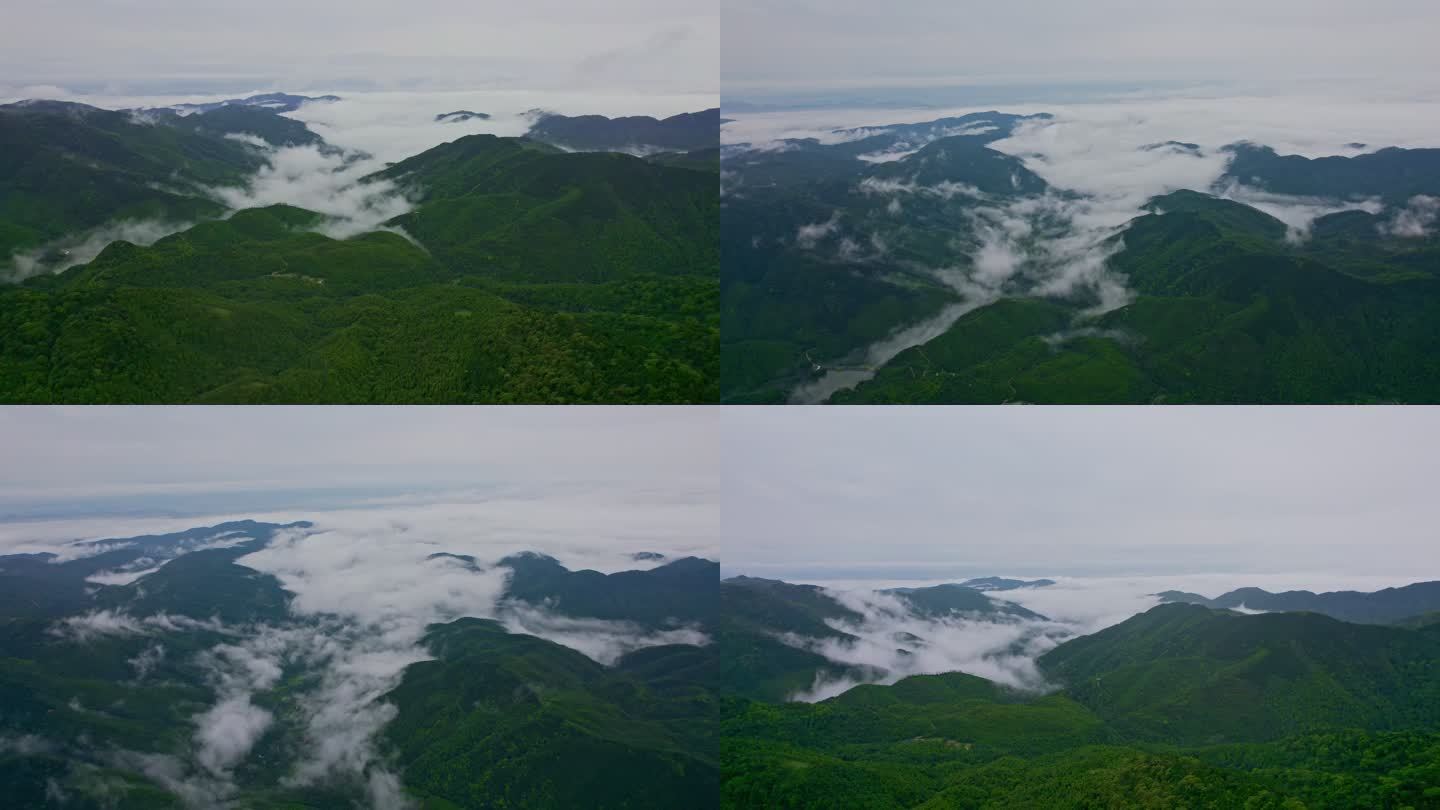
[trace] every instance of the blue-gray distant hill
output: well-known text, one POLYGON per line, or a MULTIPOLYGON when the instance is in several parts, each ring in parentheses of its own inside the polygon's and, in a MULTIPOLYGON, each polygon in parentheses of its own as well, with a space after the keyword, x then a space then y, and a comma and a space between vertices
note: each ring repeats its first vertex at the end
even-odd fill
POLYGON ((1221 609, 1241 608, 1271 612, 1311 612, 1324 614, 1343 621, 1372 624, 1394 624, 1440 610, 1440 581, 1430 581, 1372 592, 1341 591, 1318 593, 1303 590, 1274 593, 1258 588, 1244 588, 1233 590, 1211 600, 1198 594, 1167 590, 1157 595, 1165 602, 1183 602, 1221 609))

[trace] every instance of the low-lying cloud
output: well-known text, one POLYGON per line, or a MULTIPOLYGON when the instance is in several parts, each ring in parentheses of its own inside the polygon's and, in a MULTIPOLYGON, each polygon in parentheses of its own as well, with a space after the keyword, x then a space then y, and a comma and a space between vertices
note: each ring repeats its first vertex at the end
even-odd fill
POLYGON ((387 221, 413 210, 414 202, 389 180, 362 181, 366 176, 384 167, 374 159, 357 159, 314 145, 278 148, 268 155, 266 164, 243 187, 212 187, 209 192, 232 211, 282 204, 317 212, 327 218, 313 229, 331 238, 342 239, 378 229, 387 221))
POLYGON ((782 639, 788 644, 815 652, 838 664, 859 668, 872 676, 831 678, 819 674, 810 688, 790 696, 792 700, 812 702, 835 696, 861 683, 890 684, 909 676, 961 671, 1022 691, 1042 692, 1051 688, 1035 666, 1035 659, 1075 632, 1061 623, 979 615, 920 616, 895 595, 869 590, 826 590, 828 596, 863 617, 859 622, 832 620, 828 624, 855 639, 807 639, 790 635, 782 639))
POLYGON ((56 273, 91 262, 109 245, 120 240, 142 246, 149 246, 163 238, 193 226, 195 222, 156 220, 127 220, 108 224, 79 234, 60 238, 42 246, 11 255, 9 273, 0 282, 17 283, 27 278, 45 273, 56 273))
MULTIPOLYGON (((1389 577, 1299 574, 1202 574, 1167 576, 1085 577, 1056 576, 1051 586, 987 592, 992 599, 1013 602, 1047 618, 1043 620, 987 615, 919 616, 902 600, 881 590, 902 584, 895 580, 824 582, 826 595, 863 617, 860 621, 829 620, 830 627, 855 637, 855 641, 784 636, 782 642, 817 653, 839 665, 855 668, 849 677, 833 678, 819 674, 810 687, 789 697, 793 700, 812 702, 833 697, 863 683, 890 684, 912 675, 962 671, 1020 691, 1043 692, 1060 686, 1047 681, 1035 662, 1040 656, 1069 639, 1097 632, 1160 605, 1159 591, 1178 590, 1213 596, 1241 587, 1259 587, 1275 592, 1287 590, 1372 590, 1406 584, 1389 577)), ((905 586, 924 587, 945 581, 906 581, 905 586)), ((1262 613, 1242 606, 1237 612, 1262 613)))
POLYGON ((51 634, 83 644, 104 636, 148 635, 163 633, 200 630, 221 633, 232 632, 216 619, 200 620, 189 617, 162 613, 137 618, 122 610, 101 609, 62 619, 51 627, 51 634))
MULTIPOLYGON (((472 134, 523 136, 533 123, 534 109, 556 110, 565 114, 646 115, 661 117, 715 107, 719 97, 707 93, 533 92, 514 90, 479 90, 448 92, 343 92, 339 102, 305 104, 286 116, 303 122, 334 149, 305 146, 273 148, 255 135, 243 133, 226 135, 266 153, 267 164, 241 185, 177 191, 210 197, 233 211, 282 203, 316 211, 327 218, 313 230, 341 240, 384 227, 383 222, 412 210, 414 202, 390 181, 360 183, 364 176, 433 147, 472 134), (486 113, 491 118, 438 123, 434 116, 461 108, 486 113)), ((17 282, 38 274, 59 272, 91 261, 108 245, 118 240, 146 246, 196 225, 192 221, 130 220, 111 223, 8 257, 9 270, 0 269, 0 281, 17 282)), ((26 97, 61 98, 111 109, 157 107, 229 97, 124 96, 118 97, 77 95, 61 87, 26 87, 26 97)))
POLYGON ((1440 220, 1440 198, 1424 195, 1417 195, 1409 200, 1407 206, 1396 211, 1393 218, 1388 222, 1381 225, 1382 232, 1401 238, 1426 238, 1434 233, 1436 223, 1440 220))
MULTIPOLYGON (((956 227, 974 237, 956 245, 956 261, 949 267, 906 268, 931 274, 976 306, 952 308, 922 324, 908 325, 860 353, 862 357, 792 391, 792 402, 814 402, 869 378, 872 369, 907 348, 942 333, 963 313, 1006 295, 1089 299, 1090 305, 1074 328, 1086 329, 1085 319, 1125 305, 1133 296, 1122 277, 1108 270, 1108 260, 1119 245, 1113 240, 1153 197, 1184 189, 1208 192, 1252 206, 1286 223, 1289 242, 1304 243, 1316 218, 1345 210, 1385 213, 1381 201, 1325 199, 1277 194, 1232 181, 1221 183, 1232 156, 1224 147, 1243 140, 1269 145, 1282 154, 1355 156, 1386 146, 1433 146, 1434 116, 1417 116, 1417 105, 1407 101, 1296 96, 1136 98, 1081 104, 1015 105, 1006 111, 1022 114, 1049 112, 1054 118, 1021 121, 1009 136, 988 145, 1018 158, 1055 191, 1018 200, 988 200, 966 188, 940 189, 897 178, 861 180, 856 191, 867 196, 889 196, 888 214, 903 225, 908 195, 971 196, 977 204, 956 227)), ((982 109, 822 109, 728 113, 721 139, 729 148, 784 149, 788 139, 811 137, 822 143, 837 143, 890 130, 886 125, 974 113, 982 109)), ((832 220, 802 228, 795 241, 800 248, 822 250, 838 261, 873 262, 880 258, 875 252, 842 248, 868 244, 868 234, 844 232, 845 224, 832 220)), ((1421 196, 1393 214, 1381 230, 1391 236, 1417 238, 1429 235, 1440 216, 1440 206, 1421 196)), ((861 157, 868 162, 895 161, 906 155, 900 150, 861 157)))
POLYGON ((697 627, 677 627, 672 629, 649 631, 631 622, 565 616, 521 603, 509 602, 498 615, 507 631, 537 636, 577 650, 601 664, 612 665, 621 657, 642 648, 672 644, 702 646, 710 643, 709 637, 697 627))

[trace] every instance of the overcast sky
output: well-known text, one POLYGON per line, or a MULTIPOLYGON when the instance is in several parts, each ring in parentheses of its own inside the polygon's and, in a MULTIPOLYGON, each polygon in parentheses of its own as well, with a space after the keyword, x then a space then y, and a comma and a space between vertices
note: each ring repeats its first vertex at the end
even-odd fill
POLYGON ((804 579, 893 578, 937 579, 994 574, 1063 575, 1306 571, 1400 576, 1408 581, 1440 578, 1440 501, 1434 494, 1440 475, 1440 410, 1388 408, 956 408, 727 408, 722 415, 723 564, 728 572, 804 579))
POLYGON ((0 22, 0 86, 55 85, 97 93, 237 92, 255 88, 479 88, 652 90, 670 92, 718 93, 719 7, 715 0, 613 0, 600 4, 569 0, 411 0, 397 3, 384 0, 252 0, 240 3, 199 0, 14 0, 5 4, 0 22))
POLYGON ((0 408, 0 446, 5 448, 5 463, 0 466, 0 511, 53 502, 82 503, 102 498, 173 497, 190 494, 355 489, 391 494, 518 485, 602 482, 685 492, 712 489, 715 478, 714 410, 706 408, 382 407, 303 407, 249 408, 140 407, 0 408))
POLYGON ((1194 82, 1348 78, 1422 84, 1435 78, 1440 62, 1433 40, 1440 27, 1440 5, 1428 0, 1211 0, 1201 3, 1182 0, 1011 0, 1003 3, 945 0, 724 0, 722 74, 725 95, 784 90, 1020 81, 1059 83, 1105 81, 1136 83, 1170 80, 1194 82))

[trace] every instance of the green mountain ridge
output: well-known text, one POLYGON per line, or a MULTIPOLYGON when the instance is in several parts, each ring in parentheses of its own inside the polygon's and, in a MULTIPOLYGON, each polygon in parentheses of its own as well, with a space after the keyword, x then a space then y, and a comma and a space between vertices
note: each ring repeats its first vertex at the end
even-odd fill
POLYGON ((1428 315, 1439 293, 1432 240, 1387 240, 1376 228, 1346 249, 1331 220, 1355 222, 1352 211, 1316 220, 1317 241, 1297 246, 1286 241, 1284 224, 1248 206, 1192 192, 1179 192, 1151 201, 1152 212, 1135 219, 1119 237, 1124 247, 1110 258, 1110 267, 1124 276, 1138 295, 1131 303, 1098 317, 1082 318, 1074 307, 1045 299, 1004 299, 963 316, 943 335, 900 354, 870 380, 831 399, 838 403, 1027 401, 1080 403, 1309 402, 1436 401, 1431 346, 1439 345, 1428 315))
POLYGON ((319 221, 315 214, 283 206, 247 211, 163 239, 148 249, 115 242, 90 264, 0 291, 0 368, 7 402, 692 402, 713 400, 717 380, 714 253, 697 234, 714 230, 704 211, 715 204, 702 172, 656 166, 621 155, 559 155, 527 172, 511 165, 488 174, 475 163, 544 154, 521 146, 479 141, 487 148, 447 145, 397 168, 459 181, 464 188, 437 181, 433 201, 396 222, 432 248, 384 231, 338 241, 303 230, 319 221), (690 200, 689 207, 636 201, 666 187, 690 200), (464 194, 481 182, 510 184, 496 193, 464 194), (596 162, 599 170, 566 172, 596 162))
POLYGON ((1182 592, 1168 591, 1159 595, 1163 601, 1189 603, 1224 609, 1244 608, 1265 611, 1305 611, 1319 613, 1347 622, 1374 624, 1394 624, 1440 610, 1440 582, 1422 582, 1398 588, 1388 588, 1372 593, 1350 591, 1330 592, 1318 594, 1308 591, 1292 591, 1274 593, 1257 588, 1243 588, 1230 591, 1214 599, 1182 592))
MULTIPOLYGON (((274 578, 236 563, 285 531, 312 527, 239 521, 168 534, 70 543, 61 562, 54 554, 0 555, 0 708, 0 783, 15 806, 53 806, 57 792, 67 797, 62 806, 93 810, 226 806, 294 810, 368 805, 364 781, 382 767, 398 775, 405 797, 424 808, 717 806, 718 794, 714 646, 670 645, 640 648, 605 667, 575 650, 534 636, 511 633, 495 620, 467 618, 430 626, 421 644, 433 658, 410 665, 378 703, 392 707, 377 741, 379 757, 360 778, 337 777, 303 787, 286 778, 315 742, 306 737, 307 716, 331 674, 322 660, 352 634, 370 632, 332 616, 299 616, 290 611, 291 594, 274 578), (301 636, 325 642, 276 659, 283 671, 275 683, 249 694, 247 704, 268 712, 274 720, 227 777, 233 788, 210 780, 195 758, 197 718, 231 693, 215 669, 223 660, 244 663, 256 652, 301 636), (129 564, 147 565, 142 576, 125 585, 95 585, 84 578, 129 564), (60 588, 71 582, 80 593, 39 606, 22 597, 60 588)), ((656 578, 718 578, 711 561, 682 558, 660 568, 610 575, 612 596, 642 586, 631 573, 656 578)), ((616 603, 607 617, 643 626, 649 620, 643 599, 632 614, 616 603)), ((369 666, 364 655, 340 666, 369 666)))
POLYGON ((652 162, 619 154, 567 154, 534 140, 471 135, 426 151, 365 179, 397 181, 418 205, 382 230, 336 241, 314 232, 334 224, 318 214, 283 205, 226 214, 218 203, 193 189, 244 182, 264 161, 264 152, 226 135, 249 132, 275 145, 309 144, 329 148, 302 124, 263 107, 234 104, 184 116, 162 110, 125 113, 48 103, 0 108, 0 136, 13 163, 0 162, 0 199, 18 206, 13 216, 0 207, 0 250, 7 253, 116 220, 206 221, 145 247, 115 241, 90 263, 0 289, 0 400, 19 403, 348 402, 706 402, 718 397, 717 228, 716 176, 704 156, 668 155, 652 162), (55 178, 82 164, 74 182, 106 193, 76 192, 55 178), (157 179, 188 186, 185 193, 157 190, 157 179), (54 206, 78 205, 73 217, 54 206))
POLYGON ((908 677, 892 686, 862 685, 823 702, 778 704, 734 697, 722 703, 722 794, 724 807, 992 808, 1009 807, 1278 808, 1433 807, 1440 803, 1440 716, 1435 713, 1440 637, 1429 631, 1347 624, 1316 614, 1241 615, 1190 605, 1163 605, 1095 634, 1064 642, 1039 660, 1044 673, 1067 688, 1045 696, 1016 693, 965 673, 908 677))
POLYGON ((385 733, 412 788, 424 807, 641 807, 714 806, 718 785, 718 755, 713 749, 714 704, 704 688, 682 695, 668 694, 664 674, 675 659, 691 656, 685 648, 652 648, 641 665, 623 660, 611 671, 572 650, 534 637, 506 633, 496 622, 464 619, 431 629, 425 641, 437 658, 408 667, 403 682, 387 697, 400 711, 385 733))

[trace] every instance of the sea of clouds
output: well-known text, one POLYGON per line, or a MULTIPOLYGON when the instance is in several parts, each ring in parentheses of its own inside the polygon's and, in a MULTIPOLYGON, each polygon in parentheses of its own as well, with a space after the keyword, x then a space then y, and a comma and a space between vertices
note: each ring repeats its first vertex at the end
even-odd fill
MULTIPOLYGON (((832 599, 864 617, 860 621, 829 620, 830 626, 857 638, 853 641, 784 636, 782 642, 820 654, 838 665, 853 667, 851 677, 818 676, 810 687, 789 696, 792 700, 812 702, 833 697, 863 683, 891 684, 913 675, 961 672, 982 677, 1018 691, 1042 694, 1060 687, 1046 680, 1035 660, 1066 640, 1100 631, 1161 604, 1158 592, 1176 589, 1212 597, 1242 587, 1257 587, 1276 592, 1288 590, 1348 590, 1371 591, 1410 584, 1411 580, 1387 576, 1322 573, 1281 574, 1196 574, 1090 577, 1053 576, 1051 586, 987 592, 991 599, 1015 603, 1045 617, 1040 620, 1003 616, 959 615, 939 617, 916 614, 903 600, 882 591, 896 587, 924 587, 954 581, 873 579, 809 580, 805 584, 821 585, 832 599)), ((1240 606, 1240 612, 1259 612, 1240 606)))
MULTIPOLYGON (((1083 296, 1096 303, 1084 316, 1094 316, 1127 304, 1131 297, 1123 279, 1109 271, 1107 262, 1116 248, 1110 239, 1141 213, 1148 199, 1182 189, 1211 191, 1262 210, 1287 224, 1291 241, 1303 243, 1315 218, 1350 208, 1383 213, 1379 201, 1322 199, 1274 194, 1236 182, 1218 185, 1231 160, 1222 147, 1246 140, 1271 147, 1282 154, 1354 156, 1389 146, 1435 147, 1440 107, 1414 98, 1302 95, 1195 96, 1133 97, 1083 103, 1003 106, 1001 112, 1023 114, 1050 113, 1054 118, 1027 122, 990 147, 1019 158, 1055 191, 1022 200, 981 201, 956 228, 972 231, 981 246, 948 267, 922 268, 956 292, 961 301, 921 323, 910 324, 865 349, 852 362, 792 391, 792 402, 817 402, 863 381, 900 352, 942 334, 963 315, 1004 295, 1083 296), (1170 141, 1193 143, 1200 149, 1147 148, 1170 141)), ((862 138, 892 124, 920 122, 994 109, 981 107, 945 109, 824 109, 726 113, 721 137, 727 151, 785 149, 785 139, 813 137, 826 144, 862 138)), ((1392 213, 1386 230, 1395 236, 1416 237, 1433 233, 1437 206, 1426 197, 1392 213)), ((906 196, 939 191, 893 183, 857 189, 860 193, 889 195, 895 221, 903 222, 906 196)), ((801 226, 794 243, 813 249, 840 225, 834 220, 801 226)), ((864 254, 835 250, 834 259, 868 262, 884 258, 882 249, 864 254)), ((726 194, 744 193, 732 177, 725 185, 726 194)), ((850 244, 884 244, 862 234, 850 244)))
MULTIPOLYGON (((193 716, 192 746, 188 756, 109 752, 116 765, 142 771, 197 807, 220 807, 237 792, 234 773, 278 720, 256 697, 276 685, 287 668, 299 665, 321 673, 318 685, 302 697, 303 752, 283 781, 296 787, 342 780, 363 785, 370 805, 383 810, 407 807, 398 777, 385 763, 374 741, 396 710, 380 698, 398 684, 407 666, 431 657, 421 641, 428 625, 466 617, 494 618, 512 632, 535 635, 572 648, 607 666, 634 649, 663 644, 709 644, 710 638, 693 626, 654 631, 627 622, 567 617, 502 599, 510 572, 494 563, 517 551, 543 551, 571 567, 609 572, 653 568, 666 560, 632 558, 639 551, 715 557, 717 507, 694 498, 681 484, 644 488, 615 483, 580 487, 519 487, 482 498, 453 493, 379 500, 329 512, 245 515, 253 519, 282 523, 306 518, 315 525, 282 531, 263 548, 241 558, 238 563, 275 577, 293 596, 290 623, 237 626, 166 615, 135 617, 118 610, 96 611, 58 621, 51 631, 61 642, 85 644, 106 635, 145 637, 155 640, 131 663, 139 680, 168 655, 165 639, 172 633, 206 631, 226 639, 199 655, 217 696, 214 704, 193 716), (475 556, 475 566, 468 565, 437 553, 475 556)), ((92 518, 7 524, 0 540, 5 551, 61 551, 71 558, 122 544, 76 545, 76 541, 175 530, 221 522, 238 516, 202 518, 92 518)), ((217 535, 184 548, 184 554, 244 539, 217 535)), ((157 570, 172 558, 148 562, 142 574, 157 570)))

